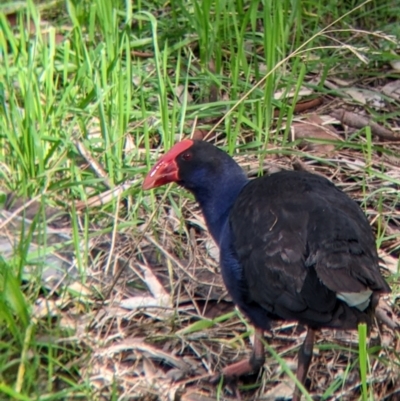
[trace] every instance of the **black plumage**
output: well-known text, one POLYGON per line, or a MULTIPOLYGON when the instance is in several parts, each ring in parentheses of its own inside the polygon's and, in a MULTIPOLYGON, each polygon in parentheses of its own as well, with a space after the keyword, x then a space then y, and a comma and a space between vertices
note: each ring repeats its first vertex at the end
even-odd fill
MULTIPOLYGON (((175 181, 193 193, 203 212, 208 228, 220 249, 221 270, 225 284, 234 302, 257 328, 253 354, 249 360, 230 365, 223 370, 224 376, 237 376, 259 368, 264 362, 262 332, 270 327, 270 320, 296 320, 308 326, 306 338, 300 350, 297 377, 300 382, 304 383, 311 359, 315 330, 319 328, 356 329, 360 322, 371 324, 372 316, 380 295, 391 291, 380 273, 374 236, 367 219, 358 205, 327 179, 307 172, 285 171, 249 181, 243 171, 231 157, 209 143, 199 141, 185 140, 175 145, 150 171, 142 185, 145 190, 175 181)), ((301 392, 297 387, 292 400, 300 401, 301 392)))
MULTIPOLYGON (((367 219, 357 204, 325 178, 305 172, 285 171, 254 180, 244 187, 234 203, 229 216, 234 248, 243 271, 244 280, 247 284, 247 291, 250 302, 255 302, 271 313, 288 320, 297 320, 312 327, 355 328, 360 321, 370 322, 369 307, 362 311, 337 298, 337 294, 367 292, 371 290, 377 293, 389 291, 389 287, 380 274, 374 238, 367 219)), ((377 299, 371 293, 371 307, 375 306, 377 299)))

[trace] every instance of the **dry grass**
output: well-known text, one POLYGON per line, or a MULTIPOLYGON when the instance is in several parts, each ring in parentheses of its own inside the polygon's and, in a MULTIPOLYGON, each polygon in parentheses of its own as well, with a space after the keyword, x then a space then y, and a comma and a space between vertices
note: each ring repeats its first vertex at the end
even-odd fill
MULTIPOLYGON (((394 291, 387 299, 395 317, 400 317, 399 257, 400 253, 400 136, 398 67, 389 67, 396 44, 392 34, 362 31, 355 29, 331 31, 321 35, 318 25, 327 26, 342 13, 333 6, 319 22, 321 4, 310 5, 309 25, 315 27, 319 41, 308 55, 283 64, 274 77, 263 73, 280 59, 271 49, 279 48, 284 56, 294 50, 286 38, 268 49, 258 34, 260 28, 269 38, 281 28, 258 15, 254 33, 249 31, 244 18, 240 31, 230 23, 235 10, 222 15, 213 51, 194 34, 195 15, 190 21, 179 19, 190 31, 183 42, 179 31, 165 43, 164 51, 156 48, 150 19, 143 19, 143 11, 156 9, 160 35, 168 36, 175 17, 164 4, 141 2, 121 50, 117 45, 126 23, 123 9, 109 22, 108 9, 114 11, 113 2, 77 2, 75 11, 82 21, 67 19, 66 10, 54 9, 61 22, 38 41, 44 43, 42 59, 25 68, 22 49, 38 33, 29 13, 18 20, 17 15, 9 14, 10 32, 5 44, 13 44, 3 76, 12 75, 7 88, 17 88, 15 75, 21 79, 19 86, 28 88, 50 69, 46 41, 56 44, 54 76, 49 73, 47 86, 33 86, 39 103, 29 104, 19 92, 5 91, 5 103, 22 130, 14 133, 14 126, 4 119, 4 150, 1 166, 5 183, 0 185, 3 193, 12 188, 35 197, 8 199, 0 217, 2 257, 15 246, 30 228, 45 208, 46 255, 40 257, 58 268, 24 277, 22 289, 32 315, 29 337, 22 339, 24 355, 6 327, 2 333, 1 344, 9 344, 15 366, 5 367, 0 376, 0 394, 17 397, 2 385, 18 389, 18 395, 39 393, 45 400, 65 399, 61 392, 71 386, 71 399, 204 401, 237 399, 237 387, 211 385, 207 379, 225 366, 250 355, 253 329, 235 308, 225 290, 219 272, 218 255, 196 204, 175 188, 142 199, 138 189, 147 158, 155 160, 158 144, 172 143, 177 133, 192 131, 194 135, 235 151, 235 158, 251 177, 284 169, 306 169, 329 178, 362 205, 375 231, 381 255, 387 264, 382 270, 394 291), (38 148, 30 157, 9 145, 19 134, 30 145, 32 125, 39 129, 34 141, 38 148), (40 145, 49 149, 48 163, 36 171, 43 161, 40 145), (302 63, 308 63, 305 88, 301 87, 302 63), (20 43, 20 27, 27 22, 31 29, 20 43), (26 124, 22 116, 30 114, 35 124, 26 124), (386 84, 397 82, 397 91, 390 92, 386 84), (376 51, 390 42, 393 46, 387 52, 376 51), (48 203, 64 205, 62 209, 49 209, 48 203), (125 197, 129 186, 136 189, 136 194, 125 197), (98 31, 90 25, 97 14, 98 31), (209 136, 212 123, 222 122, 209 136), (84 63, 93 76, 84 76, 84 63), (243 107, 236 102, 239 98, 249 102, 243 107), (30 365, 40 367, 24 375, 30 365), (368 69, 362 79, 353 76, 368 69), (293 112, 294 119, 282 133, 293 112), (89 54, 74 61, 73 55, 89 54), (152 150, 146 155, 146 140, 152 150), (40 71, 32 79, 29 71, 40 71), (216 60, 202 60, 212 54, 216 60), (45 108, 53 100, 52 111, 45 108)), ((307 384, 314 399, 357 400, 361 397, 356 333, 324 330, 319 333, 307 384)), ((384 327, 373 328, 369 344, 371 400, 400 400, 400 338, 384 327)), ((290 396, 293 387, 279 362, 268 353, 263 372, 241 379, 237 384, 243 400, 273 400, 290 396)), ((306 331, 294 323, 277 324, 266 336, 267 342, 293 370, 296 366, 297 352, 306 331)), ((27 258, 41 238, 27 235, 28 251, 20 253, 27 258)), ((14 262, 18 268, 39 264, 33 259, 14 262)), ((210 22, 207 14, 199 24, 197 36, 210 22)), ((286 30, 292 35, 299 26, 296 22, 286 30)), ((362 25, 369 21, 365 15, 356 20, 362 25)), ((377 7, 378 14, 385 16, 385 10, 377 7)), ((251 2, 257 14, 259 5, 251 2)))
MULTIPOLYGON (((109 400, 115 388, 120 399, 157 400, 180 400, 235 399, 235 389, 228 386, 223 390, 208 383, 208 377, 225 366, 250 354, 252 329, 234 307, 222 284, 214 246, 205 228, 204 222, 197 206, 190 200, 184 201, 181 209, 185 223, 179 220, 171 204, 163 199, 157 219, 144 231, 139 227, 136 233, 125 232, 95 237, 90 250, 93 260, 88 286, 92 288, 92 294, 109 294, 105 299, 92 300, 89 312, 77 313, 76 322, 82 347, 92 349, 91 360, 82 367, 81 375, 92 383, 100 400, 109 400), (110 288, 114 278, 120 274, 117 282, 110 288)), ((397 267, 392 264, 400 251, 400 213, 398 199, 399 185, 384 180, 388 175, 398 182, 400 178, 400 165, 374 151, 369 168, 371 175, 366 175, 365 156, 358 151, 346 149, 334 151, 321 162, 317 162, 318 153, 303 152, 299 149, 296 155, 283 155, 284 149, 270 149, 271 155, 266 157, 262 167, 265 172, 274 172, 280 169, 303 168, 328 177, 363 206, 373 226, 382 239, 380 251, 389 264, 382 272, 387 276, 396 277, 397 267), (380 199, 383 190, 385 196, 380 199)), ((360 381, 357 362, 357 333, 323 330, 318 336, 308 384, 312 395, 320 396, 334 383, 329 399, 354 400, 358 398, 360 381)), ((399 337, 384 328, 373 328, 370 339, 370 371, 368 376, 375 400, 394 400, 400 398, 400 382, 399 337)), ((277 361, 268 355, 263 372, 239 382, 242 399, 273 399, 291 393, 291 386, 277 361)), ((266 341, 294 369, 296 365, 296 354, 305 334, 303 327, 286 323, 275 325, 271 333, 266 333, 266 341)), ((237 160, 251 175, 260 169, 258 157, 251 155, 238 155, 237 160)), ((392 280, 393 294, 388 300, 399 317, 399 283, 392 280)), ((392 149, 400 154, 400 145, 391 143, 392 149)))
MULTIPOLYGON (((51 283, 52 292, 38 296, 34 314, 38 320, 58 315, 59 329, 72 331, 71 337, 54 339, 64 346, 71 344, 77 349, 76 357, 71 363, 78 367, 81 380, 89 382, 97 400, 119 399, 124 400, 237 400, 237 385, 222 387, 209 384, 208 378, 224 366, 251 355, 252 328, 234 307, 223 285, 218 266, 218 253, 208 233, 197 205, 190 199, 182 198, 173 190, 157 196, 155 203, 149 194, 138 212, 145 224, 132 228, 120 195, 127 182, 113 190, 114 196, 94 198, 89 203, 94 215, 97 206, 114 198, 120 203, 114 215, 104 215, 91 224, 88 248, 89 264, 84 285, 70 268, 72 279, 68 282, 57 276, 59 284, 51 283), (106 233, 101 233, 105 227, 114 227, 106 233), (68 291, 57 291, 63 287, 68 291)), ((400 317, 398 266, 400 250, 400 143, 375 140, 368 153, 368 139, 357 137, 343 146, 340 141, 326 143, 318 137, 311 139, 307 136, 295 147, 270 146, 261 164, 257 153, 241 152, 234 157, 252 178, 260 172, 273 173, 282 169, 305 169, 327 177, 362 205, 376 233, 381 255, 387 264, 383 271, 394 291, 387 300, 393 309, 394 316, 400 317), (384 146, 386 151, 381 153, 378 146, 384 146)), ((357 400, 360 393, 360 381, 357 357, 357 333, 324 330, 318 334, 308 385, 312 397, 334 400, 357 400)), ((400 337, 383 327, 374 327, 369 342, 370 367, 368 381, 375 400, 400 400, 400 337)), ((290 396, 293 387, 278 361, 268 354, 263 371, 238 382, 242 399, 273 400, 290 396)), ((284 360, 291 369, 295 369, 298 349, 305 335, 304 328, 295 324, 275 324, 272 331, 266 334, 266 341, 284 360)), ((54 232, 68 239, 73 230, 66 214, 48 224, 54 232)), ((355 131, 331 118, 331 133, 334 127, 339 138, 351 137, 355 131)), ((15 220, 25 204, 22 200, 11 205, 6 225, 15 220)), ((28 202, 25 218, 37 214, 36 202, 28 202)), ((73 254, 62 248, 58 253, 65 262, 72 263, 73 254)), ((329 111, 324 104, 313 113, 327 117, 329 111)), ((225 145, 222 135, 212 140, 219 145, 225 145)), ((48 214, 57 216, 56 209, 47 209, 48 214)), ((245 143, 251 134, 243 133, 242 139, 245 143)), ((395 121, 392 128, 395 133, 399 131, 395 121)), ((7 237, 18 234, 8 232, 7 237)), ((306 119, 299 115, 298 121, 306 119)))

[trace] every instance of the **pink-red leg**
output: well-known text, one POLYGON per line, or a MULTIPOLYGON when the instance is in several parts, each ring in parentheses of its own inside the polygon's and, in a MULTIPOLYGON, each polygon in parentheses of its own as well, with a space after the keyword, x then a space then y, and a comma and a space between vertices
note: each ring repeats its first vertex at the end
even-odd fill
POLYGON ((256 328, 255 330, 255 334, 253 350, 252 354, 250 358, 227 366, 223 369, 221 374, 214 375, 211 379, 212 382, 218 382, 222 375, 225 379, 233 379, 241 376, 247 374, 254 372, 260 369, 263 365, 265 361, 264 349, 263 338, 263 330, 256 328))
MULTIPOLYGON (((315 331, 309 327, 305 339, 300 349, 298 355, 298 364, 296 376, 299 382, 304 385, 312 357, 315 331)), ((293 396, 292 401, 300 401, 302 392, 300 390, 296 385, 293 396)))

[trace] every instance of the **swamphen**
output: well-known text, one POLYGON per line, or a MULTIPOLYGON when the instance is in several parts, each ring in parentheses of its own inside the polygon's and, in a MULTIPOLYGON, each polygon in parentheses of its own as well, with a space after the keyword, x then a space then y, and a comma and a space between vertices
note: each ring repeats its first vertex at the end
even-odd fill
MULTIPOLYGON (((200 206, 209 230, 220 250, 220 264, 224 282, 234 302, 256 327, 256 333, 253 353, 249 360, 238 362, 223 369, 223 376, 234 377, 259 369, 264 363, 263 331, 269 329, 271 320, 294 320, 308 326, 306 338, 299 352, 297 374, 298 380, 304 384, 311 359, 314 340, 314 331, 319 328, 356 329, 359 322, 370 324, 380 295, 391 291, 380 273, 374 236, 366 217, 358 205, 328 180, 318 175, 300 171, 284 171, 254 179, 250 181, 237 163, 226 153, 209 143, 195 140, 183 140, 170 149, 154 166, 144 180, 143 189, 151 189, 171 182, 175 182, 192 192, 200 206)), ((299 401, 302 395, 297 386, 292 400, 299 401)))

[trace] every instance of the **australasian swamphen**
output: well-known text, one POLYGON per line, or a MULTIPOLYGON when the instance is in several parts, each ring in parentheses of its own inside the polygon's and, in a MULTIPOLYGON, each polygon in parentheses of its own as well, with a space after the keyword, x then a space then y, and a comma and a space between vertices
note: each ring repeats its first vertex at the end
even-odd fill
MULTIPOLYGON (((391 291, 380 273, 374 236, 366 217, 358 205, 328 180, 318 175, 300 171, 284 171, 250 181, 237 163, 226 153, 209 143, 195 140, 183 140, 171 148, 154 166, 144 180, 143 189, 151 189, 171 182, 175 182, 192 192, 200 206, 209 230, 220 250, 220 264, 224 282, 234 302, 256 327, 256 333, 253 353, 249 360, 238 362, 223 369, 223 376, 234 377, 259 369, 264 363, 263 331, 269 329, 271 320, 293 320, 308 326, 306 338, 299 352, 297 375, 299 381, 304 384, 311 359, 314 340, 314 331, 319 328, 356 329, 360 322, 370 324, 380 295, 391 291)), ((297 386, 292 400, 299 401, 302 395, 297 386)))

